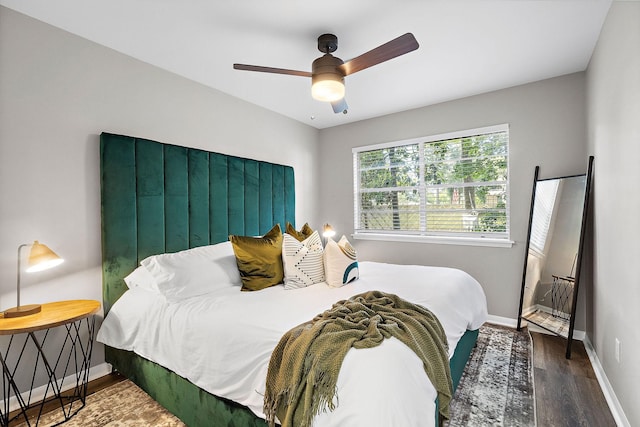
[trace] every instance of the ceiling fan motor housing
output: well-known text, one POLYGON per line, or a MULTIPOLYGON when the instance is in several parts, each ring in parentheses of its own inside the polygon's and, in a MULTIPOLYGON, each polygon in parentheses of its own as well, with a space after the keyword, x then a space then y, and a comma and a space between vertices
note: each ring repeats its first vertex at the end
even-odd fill
POLYGON ((318 42, 317 46, 319 51, 325 53, 331 53, 336 51, 338 46, 338 41, 337 37, 333 34, 323 34, 318 37, 318 42))

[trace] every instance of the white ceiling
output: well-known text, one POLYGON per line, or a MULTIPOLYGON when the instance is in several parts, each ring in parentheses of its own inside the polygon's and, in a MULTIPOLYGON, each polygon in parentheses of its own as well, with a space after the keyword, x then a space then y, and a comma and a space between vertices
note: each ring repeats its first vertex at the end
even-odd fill
POLYGON ((439 1, 327 0, 317 1, 273 0, 133 0, 0 0, 0 4, 151 64, 318 128, 324 128, 580 71, 586 69, 612 0, 457 0, 439 1), (316 46, 318 36, 324 32, 338 35, 339 47, 335 55, 346 61, 407 32, 413 32, 420 45, 418 50, 346 77, 348 114, 334 114, 330 105, 311 99, 309 78, 232 70, 232 63, 240 63, 310 71, 312 60, 321 55, 316 46))

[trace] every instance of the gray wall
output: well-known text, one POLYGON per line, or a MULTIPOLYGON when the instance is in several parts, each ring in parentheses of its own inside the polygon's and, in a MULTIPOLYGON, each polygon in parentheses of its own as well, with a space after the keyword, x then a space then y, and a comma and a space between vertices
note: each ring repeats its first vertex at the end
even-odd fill
MULTIPOLYGON (((320 136, 320 202, 322 220, 331 223, 340 235, 353 233, 353 186, 352 147, 437 134, 504 123, 510 124, 510 146, 511 239, 515 241, 513 248, 495 248, 414 243, 383 242, 358 240, 354 242, 360 259, 406 264, 418 264, 456 267, 467 271, 481 283, 487 295, 489 314, 516 319, 518 308, 534 166, 541 165, 541 177, 551 177, 585 172, 587 165, 584 83, 584 73, 579 73, 395 114, 375 119, 323 130, 320 136)), ((584 302, 578 305, 577 329, 584 329, 584 302)))
MULTIPOLYGON (((101 269, 99 154, 99 133, 104 131, 142 137, 159 141, 291 165, 295 168, 297 187, 297 220, 315 222, 316 203, 318 130, 159 69, 0 6, 0 310, 15 306, 16 250, 19 244, 39 240, 47 244, 66 260, 59 268, 23 276, 22 304, 71 299, 101 299, 101 269)), ((102 346, 97 346, 93 359, 94 365, 104 361, 102 346)))
POLYGON ((640 426, 640 408, 637 388, 640 383, 640 365, 638 359, 640 352, 640 280, 636 267, 640 258, 640 191, 640 176, 640 2, 622 2, 614 1, 612 5, 587 71, 588 139, 589 151, 595 156, 594 169, 594 199, 592 221, 593 232, 592 263, 593 289, 589 299, 593 307, 593 316, 589 324, 589 335, 602 365, 631 426, 640 426), (616 337, 621 341, 619 364, 615 359, 614 351, 616 337))

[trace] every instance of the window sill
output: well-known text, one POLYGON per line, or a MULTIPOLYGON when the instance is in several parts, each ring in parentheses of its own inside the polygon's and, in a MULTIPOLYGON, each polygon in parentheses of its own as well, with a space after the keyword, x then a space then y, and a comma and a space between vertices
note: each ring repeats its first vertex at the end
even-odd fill
POLYGON ((357 240, 368 240, 385 241, 404 242, 453 245, 468 246, 498 247, 509 248, 513 246, 514 242, 506 239, 484 238, 459 237, 443 236, 419 236, 390 234, 362 233, 352 234, 353 238, 357 240))

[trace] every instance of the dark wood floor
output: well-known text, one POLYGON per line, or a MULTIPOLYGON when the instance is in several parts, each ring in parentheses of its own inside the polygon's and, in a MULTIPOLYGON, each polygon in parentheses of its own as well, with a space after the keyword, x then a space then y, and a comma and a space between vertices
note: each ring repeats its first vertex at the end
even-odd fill
POLYGON ((616 427, 615 423, 599 385, 582 341, 574 341, 572 348, 572 357, 569 361, 565 358, 566 340, 560 337, 532 332, 534 358, 533 362, 538 426, 543 427, 581 426, 616 427))
MULTIPOLYGON (((533 342, 533 361, 538 427, 588 426, 609 427, 616 426, 593 370, 582 342, 575 341, 572 350, 572 360, 565 359, 566 342, 563 338, 532 332, 533 342)), ((119 374, 112 374, 93 381, 89 384, 88 393, 95 392, 124 379, 119 374)))

